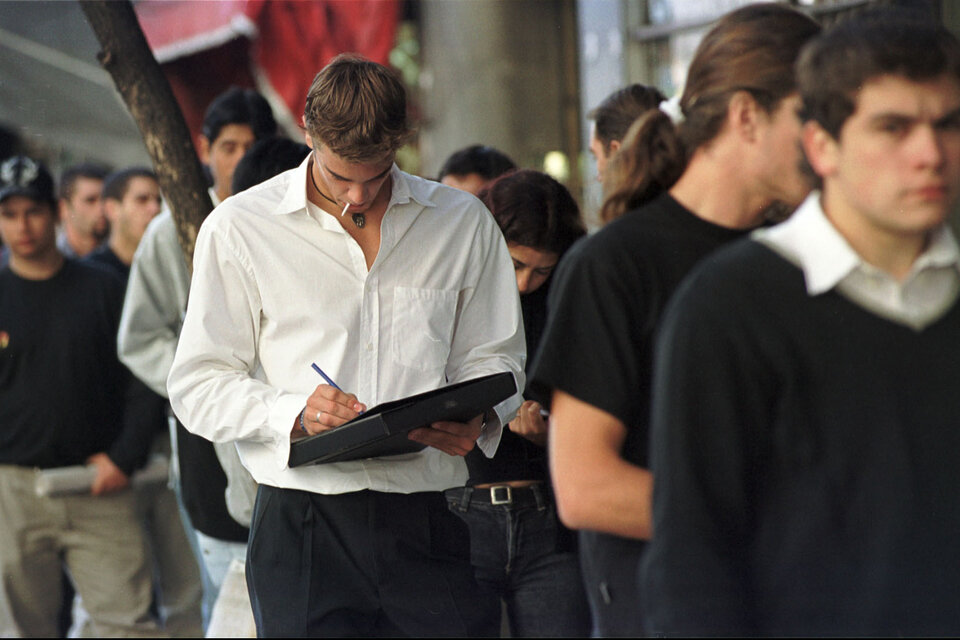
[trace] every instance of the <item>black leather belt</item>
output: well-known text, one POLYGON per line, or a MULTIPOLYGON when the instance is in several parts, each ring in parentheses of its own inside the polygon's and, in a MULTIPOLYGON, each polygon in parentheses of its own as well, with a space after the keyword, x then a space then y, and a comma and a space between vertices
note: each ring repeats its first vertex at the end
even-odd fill
POLYGON ((497 485, 485 488, 465 487, 449 489, 444 492, 448 498, 456 501, 462 509, 468 508, 471 503, 498 505, 509 505, 522 506, 531 505, 541 507, 552 503, 551 491, 545 483, 521 487, 515 487, 508 485, 497 485))

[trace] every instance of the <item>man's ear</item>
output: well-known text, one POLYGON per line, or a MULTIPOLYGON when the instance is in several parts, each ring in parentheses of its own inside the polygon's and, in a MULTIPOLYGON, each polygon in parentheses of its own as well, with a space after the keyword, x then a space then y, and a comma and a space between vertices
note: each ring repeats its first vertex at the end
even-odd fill
POLYGON ((105 198, 102 205, 106 216, 111 225, 115 225, 119 216, 119 212, 121 204, 119 201, 112 198, 105 198))
POLYGON ((727 125, 745 140, 751 142, 757 139, 759 120, 762 111, 755 99, 748 91, 742 90, 734 93, 730 98, 727 109, 727 125))
POLYGON ((611 140, 609 144, 609 155, 611 156, 617 152, 621 147, 622 143, 618 140, 611 140))
POLYGON ((204 165, 209 165, 210 161, 210 151, 211 143, 205 135, 201 134, 197 136, 198 148, 198 152, 199 158, 204 165))
POLYGON ((69 206, 66 200, 62 198, 58 199, 58 217, 61 223, 66 222, 69 217, 69 206))
POLYGON ((804 153, 810 166, 819 177, 825 178, 835 173, 838 165, 839 143, 818 123, 814 121, 806 121, 803 126, 801 136, 801 141, 804 153))
POLYGON ((313 141, 311 136, 306 125, 305 116, 301 116, 301 128, 303 132, 305 144, 311 149, 314 149, 313 141))

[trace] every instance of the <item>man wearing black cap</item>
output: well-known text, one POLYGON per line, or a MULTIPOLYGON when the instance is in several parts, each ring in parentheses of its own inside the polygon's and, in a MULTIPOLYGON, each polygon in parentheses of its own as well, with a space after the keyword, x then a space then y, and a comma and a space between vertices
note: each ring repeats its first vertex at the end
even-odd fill
POLYGON ((99 635, 143 636, 158 633, 150 614, 151 584, 141 529, 135 515, 132 491, 127 490, 131 473, 142 464, 149 442, 125 412, 129 375, 116 358, 115 339, 123 295, 121 281, 111 272, 64 257, 56 247, 56 218, 53 180, 43 165, 22 155, 0 163, 0 236, 9 250, 9 263, 0 269, 0 575, 0 636, 56 636, 62 568, 65 564, 99 635), (35 494, 36 470, 87 464, 95 470, 90 493, 40 498, 35 494))

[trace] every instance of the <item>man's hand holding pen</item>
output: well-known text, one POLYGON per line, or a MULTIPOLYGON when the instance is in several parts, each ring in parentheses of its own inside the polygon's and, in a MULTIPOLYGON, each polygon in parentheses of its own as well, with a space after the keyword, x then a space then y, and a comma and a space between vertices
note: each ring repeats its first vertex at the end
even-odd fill
MULTIPOLYGON (((295 423, 291 433, 293 439, 319 433, 339 426, 355 418, 366 410, 366 406, 358 401, 355 395, 344 392, 315 362, 310 366, 326 383, 317 386, 315 390, 309 397, 305 406, 295 423)), ((484 415, 480 414, 466 423, 439 421, 427 426, 411 430, 408 434, 408 438, 419 443, 436 448, 450 455, 463 456, 472 450, 486 423, 484 415)))
POLYGON ((327 384, 322 384, 317 386, 313 393, 308 397, 305 407, 298 418, 292 430, 292 436, 299 437, 315 434, 341 425, 355 418, 366 410, 366 406, 358 401, 357 397, 353 394, 344 392, 338 388, 327 384))
POLYGON ((326 383, 317 386, 313 393, 308 397, 306 405, 295 422, 291 435, 294 439, 308 435, 313 435, 341 425, 355 418, 366 410, 366 406, 358 401, 355 395, 343 391, 316 363, 312 363, 311 367, 326 383))

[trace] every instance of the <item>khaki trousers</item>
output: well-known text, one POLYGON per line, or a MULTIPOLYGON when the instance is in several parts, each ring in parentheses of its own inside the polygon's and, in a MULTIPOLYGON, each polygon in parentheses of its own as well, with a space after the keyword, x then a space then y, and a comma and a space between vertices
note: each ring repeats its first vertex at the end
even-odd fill
POLYGON ((56 637, 57 617, 61 602, 61 566, 65 564, 99 637, 156 637, 161 634, 150 614, 151 577, 141 525, 136 514, 133 492, 129 489, 112 495, 95 497, 85 494, 60 497, 37 497, 34 492, 34 469, 0 464, 0 637, 56 637))

